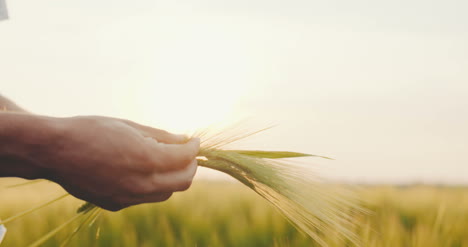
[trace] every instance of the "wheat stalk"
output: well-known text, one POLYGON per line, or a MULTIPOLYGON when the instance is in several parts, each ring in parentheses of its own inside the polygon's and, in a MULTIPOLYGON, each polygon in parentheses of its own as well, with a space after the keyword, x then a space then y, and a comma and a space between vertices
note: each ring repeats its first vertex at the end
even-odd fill
POLYGON ((318 180, 310 170, 299 164, 282 162, 275 159, 312 156, 308 154, 285 152, 247 151, 227 151, 215 149, 202 149, 200 154, 207 159, 199 159, 199 165, 227 173, 247 186, 271 203, 282 213, 300 230, 307 234, 322 246, 327 246, 326 242, 320 237, 321 233, 334 233, 337 238, 345 238, 357 245, 359 244, 355 235, 349 230, 354 224, 348 213, 350 209, 360 211, 359 206, 350 200, 350 195, 333 189, 332 185, 325 184, 318 180))
MULTIPOLYGON (((297 228, 308 235, 321 246, 328 246, 321 236, 325 234, 334 234, 336 238, 344 238, 359 247, 359 242, 354 234, 350 229, 355 225, 350 216, 350 212, 364 212, 355 202, 352 194, 340 190, 329 184, 326 184, 319 180, 307 165, 289 162, 280 159, 286 158, 309 157, 331 158, 327 157, 295 152, 274 151, 240 150, 224 150, 220 147, 259 132, 253 132, 242 135, 235 135, 227 137, 223 134, 207 136, 206 132, 201 132, 195 135, 202 139, 202 145, 197 158, 199 165, 226 173, 250 188, 271 203, 297 228)), ((77 211, 77 215, 30 245, 30 247, 39 246, 75 221, 81 221, 63 242, 62 246, 69 242, 84 225, 94 221, 98 216, 101 209, 90 203, 85 203, 77 211)), ((2 223, 9 222, 63 198, 61 197, 12 217, 2 223)))

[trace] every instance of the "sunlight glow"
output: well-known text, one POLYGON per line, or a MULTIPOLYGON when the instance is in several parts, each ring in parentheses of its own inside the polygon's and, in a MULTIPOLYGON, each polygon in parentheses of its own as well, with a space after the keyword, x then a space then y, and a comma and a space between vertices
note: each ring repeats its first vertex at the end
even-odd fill
POLYGON ((249 93, 247 82, 248 76, 248 57, 240 42, 233 37, 218 34, 212 30, 202 29, 203 25, 183 26, 174 23, 172 27, 174 31, 171 37, 165 37, 167 41, 158 45, 159 49, 151 55, 154 59, 151 70, 153 79, 141 87, 139 92, 136 92, 141 110, 145 115, 145 120, 156 126, 161 126, 169 130, 177 132, 191 132, 221 122, 232 121, 240 117, 236 107, 245 95, 249 93), (154 115, 147 116, 148 112, 154 115))

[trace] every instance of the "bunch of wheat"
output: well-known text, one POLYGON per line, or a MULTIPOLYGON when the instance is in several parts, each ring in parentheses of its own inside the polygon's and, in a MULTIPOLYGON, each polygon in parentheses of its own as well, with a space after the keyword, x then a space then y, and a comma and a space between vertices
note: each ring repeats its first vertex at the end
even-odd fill
MULTIPOLYGON (((314 175, 308 167, 303 164, 285 161, 281 159, 312 156, 330 159, 326 157, 294 152, 266 151, 238 150, 222 150, 223 146, 239 139, 243 139, 253 133, 242 136, 235 136, 229 139, 222 135, 217 135, 206 137, 203 132, 196 135, 202 138, 202 144, 198 158, 198 165, 226 173, 250 188, 271 203, 290 220, 292 224, 315 240, 320 246, 327 246, 326 242, 321 238, 321 233, 336 234, 336 238, 344 238, 357 245, 359 244, 354 234, 350 230, 354 223, 351 219, 350 212, 363 212, 348 192, 344 192, 329 184, 324 183, 314 175)), ((90 203, 86 203, 77 210, 77 215, 31 244, 30 247, 39 246, 72 223, 79 221, 76 227, 63 242, 62 246, 66 245, 83 226, 92 224, 103 210, 90 203)), ((44 207, 67 196, 67 194, 37 207, 4 220, 0 224, 5 224, 21 217, 31 212, 44 207)))

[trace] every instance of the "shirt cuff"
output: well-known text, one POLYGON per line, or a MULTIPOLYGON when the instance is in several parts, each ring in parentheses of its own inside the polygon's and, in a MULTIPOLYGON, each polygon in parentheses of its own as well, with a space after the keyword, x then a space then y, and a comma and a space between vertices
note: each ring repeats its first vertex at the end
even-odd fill
POLYGON ((0 245, 6 233, 6 228, 2 225, 0 225, 0 245))

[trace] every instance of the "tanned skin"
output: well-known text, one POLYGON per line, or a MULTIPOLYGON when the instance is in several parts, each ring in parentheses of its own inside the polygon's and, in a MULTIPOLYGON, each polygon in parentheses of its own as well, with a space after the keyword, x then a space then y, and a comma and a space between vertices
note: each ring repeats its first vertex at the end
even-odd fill
POLYGON ((32 114, 23 109, 12 101, 0 95, 0 177, 18 177, 28 179, 48 179, 59 184, 72 195, 108 210, 116 211, 136 204, 165 201, 176 191, 183 191, 189 188, 197 169, 196 157, 199 150, 200 142, 198 138, 189 139, 184 136, 172 134, 163 130, 141 125, 128 120, 97 116, 84 116, 61 118, 32 114))

